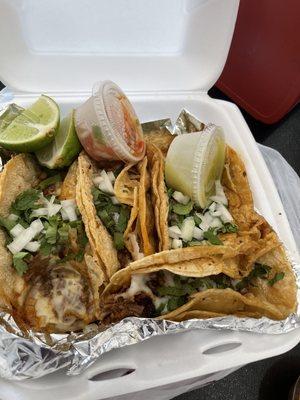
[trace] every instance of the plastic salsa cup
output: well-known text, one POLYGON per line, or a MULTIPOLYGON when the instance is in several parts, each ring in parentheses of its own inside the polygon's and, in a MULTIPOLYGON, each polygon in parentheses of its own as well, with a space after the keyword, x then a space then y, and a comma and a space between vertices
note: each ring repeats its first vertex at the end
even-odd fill
POLYGON ((204 209, 208 204, 210 196, 214 194, 215 190, 215 181, 220 179, 224 167, 225 153, 225 143, 223 129, 213 124, 208 124, 203 131, 178 135, 171 144, 167 154, 165 168, 165 178, 168 186, 187 195, 197 204, 204 209))
POLYGON ((103 81, 94 85, 92 96, 83 104, 76 109, 75 114, 75 124, 78 137, 82 145, 91 158, 98 160, 121 160, 125 162, 137 162, 143 158, 145 153, 145 145, 142 128, 134 109, 127 97, 119 87, 111 81, 103 81))

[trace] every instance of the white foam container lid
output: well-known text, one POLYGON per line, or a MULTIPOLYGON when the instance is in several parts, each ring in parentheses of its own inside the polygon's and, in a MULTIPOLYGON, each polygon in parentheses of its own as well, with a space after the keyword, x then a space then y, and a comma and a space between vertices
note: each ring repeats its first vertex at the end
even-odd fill
MULTIPOLYGON (((212 122, 223 127, 227 143, 237 150, 245 162, 256 208, 272 225, 294 258, 299 259, 297 248, 279 196, 269 171, 250 131, 238 108, 234 104, 210 98, 207 93, 219 77, 225 63, 233 32, 239 0, 100 0, 0 0, 1 13, 0 36, 0 79, 14 94, 13 101, 25 107, 33 102, 40 93, 48 94, 57 100, 63 113, 85 101, 90 94, 94 82, 110 78, 121 86, 133 103, 141 122, 169 117, 175 120, 182 108, 186 108, 205 123, 212 122)), ((113 351, 105 355, 89 369, 78 377, 67 377, 63 371, 36 380, 16 383, 0 380, 2 400, 14 399, 33 400, 58 398, 64 400, 96 400, 121 396, 120 399, 146 398, 167 399, 178 394, 174 389, 182 386, 181 391, 185 390, 186 381, 191 382, 186 388, 216 380, 242 365, 285 352, 297 344, 300 337, 299 330, 280 335, 259 335, 245 332, 211 331, 193 331, 165 337, 154 338, 144 343, 113 351), (93 376, 119 368, 134 369, 134 373, 113 379, 116 374, 112 373, 104 380, 90 380, 93 376), (220 345, 238 343, 237 347, 226 351, 203 354, 206 349, 220 345), (155 388, 163 386, 161 390, 151 397, 155 388), (139 392, 135 398, 133 392, 139 392)))

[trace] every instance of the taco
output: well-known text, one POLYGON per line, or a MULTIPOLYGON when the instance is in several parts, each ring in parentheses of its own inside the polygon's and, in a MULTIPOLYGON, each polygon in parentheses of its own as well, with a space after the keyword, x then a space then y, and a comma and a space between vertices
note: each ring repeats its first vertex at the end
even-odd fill
POLYGON ((0 272, 1 306, 9 311, 27 328, 50 332, 63 332, 80 329, 97 318, 99 311, 99 290, 104 280, 102 267, 94 257, 86 235, 84 226, 76 204, 77 172, 77 162, 73 163, 66 175, 59 173, 49 176, 45 171, 40 169, 32 156, 21 154, 12 158, 5 166, 0 176, 0 249, 1 267, 0 272))
POLYGON ((264 316, 277 320, 286 318, 296 308, 296 289, 294 275, 280 243, 275 241, 272 249, 261 250, 258 257, 254 260, 246 256, 255 252, 255 248, 249 248, 245 254, 244 249, 236 247, 201 245, 196 256, 192 248, 178 249, 170 251, 164 251, 137 261, 115 274, 101 296, 101 319, 104 324, 116 322, 128 316, 148 317, 178 321, 194 318, 208 318, 232 314, 241 317, 259 317, 264 316), (240 266, 246 262, 251 263, 251 268, 247 268, 246 274, 240 266))
POLYGON ((151 182, 152 196, 155 213, 155 219, 160 251, 164 250, 197 246, 206 244, 219 245, 230 245, 240 238, 254 241, 262 238, 273 231, 264 218, 254 211, 252 195, 244 164, 235 151, 227 145, 225 163, 221 181, 215 181, 215 195, 211 196, 209 205, 204 209, 199 208, 189 197, 180 192, 174 190, 166 185, 164 175, 165 158, 159 148, 152 144, 147 144, 147 153, 151 170, 151 182))
POLYGON ((130 262, 151 254, 155 253, 154 222, 153 213, 150 198, 150 179, 147 167, 147 157, 137 164, 107 164, 101 167, 94 163, 85 153, 81 153, 78 159, 78 173, 79 187, 78 206, 87 227, 87 234, 92 247, 99 260, 104 266, 104 275, 107 282, 117 270, 126 266, 130 262))

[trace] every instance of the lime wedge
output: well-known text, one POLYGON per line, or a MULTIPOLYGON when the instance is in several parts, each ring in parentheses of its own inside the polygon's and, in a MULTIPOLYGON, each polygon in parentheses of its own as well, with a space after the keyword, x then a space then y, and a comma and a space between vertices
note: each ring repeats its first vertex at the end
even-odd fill
POLYGON ((1 115, 0 118, 0 133, 6 129, 16 117, 22 113, 23 110, 24 112, 24 108, 20 107, 17 105, 13 103, 11 103, 1 115))
POLYGON ((79 141, 75 130, 74 119, 74 109, 70 114, 61 121, 58 131, 54 139, 51 143, 35 153, 39 162, 46 167, 50 169, 62 168, 71 164, 71 163, 81 150, 81 146, 79 141))
POLYGON ((3 148, 15 151, 26 152, 34 151, 39 149, 50 143, 56 133, 59 123, 59 108, 55 101, 48 96, 42 95, 36 102, 27 109, 23 110, 6 128, 0 135, 0 144, 3 148))

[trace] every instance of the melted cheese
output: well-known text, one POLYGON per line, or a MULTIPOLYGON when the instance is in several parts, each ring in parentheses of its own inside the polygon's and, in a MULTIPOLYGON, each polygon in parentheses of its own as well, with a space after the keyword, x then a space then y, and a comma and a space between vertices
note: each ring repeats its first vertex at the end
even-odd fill
POLYGON ((153 294, 151 290, 146 284, 148 280, 148 277, 144 275, 138 274, 133 274, 131 278, 131 282, 130 286, 127 290, 126 292, 122 293, 121 297, 126 298, 132 298, 138 293, 143 292, 147 294, 152 298, 153 298, 153 294))
POLYGON ((144 255, 141 251, 140 253, 140 248, 138 243, 137 238, 135 234, 132 233, 128 235, 128 240, 129 238, 132 247, 133 253, 133 258, 134 260, 138 260, 145 257, 144 256, 144 255))
POLYGON ((48 296, 43 293, 42 286, 40 282, 35 285, 31 291, 31 295, 35 300, 35 314, 40 320, 40 325, 45 327, 49 324, 54 325, 59 329, 66 330, 72 328, 73 324, 80 318, 84 319, 87 313, 86 306, 82 300, 84 294, 84 290, 80 273, 71 267, 64 266, 62 267, 54 267, 50 274, 49 279, 51 280, 52 288, 48 296))
POLYGON ((81 299, 83 295, 83 290, 81 282, 81 277, 79 273, 76 274, 72 273, 72 275, 61 278, 61 277, 52 279, 52 283, 53 287, 52 292, 52 304, 55 311, 57 315, 59 320, 64 321, 66 317, 65 314, 73 313, 84 316, 86 312, 86 308, 81 299))

